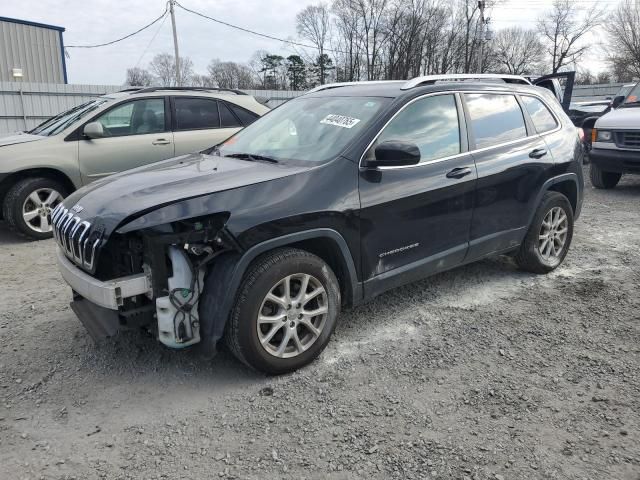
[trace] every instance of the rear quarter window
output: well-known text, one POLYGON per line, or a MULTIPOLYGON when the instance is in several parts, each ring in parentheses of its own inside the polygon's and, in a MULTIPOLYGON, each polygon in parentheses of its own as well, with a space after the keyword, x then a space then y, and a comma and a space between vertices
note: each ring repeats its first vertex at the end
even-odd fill
POLYGON ((465 94, 465 98, 471 123, 471 127, 475 138, 476 148, 483 148, 527 137, 527 133, 523 113, 514 95, 504 94, 465 94))
POLYGON ((541 134, 555 129, 558 125, 555 118, 543 102, 534 97, 528 96, 521 96, 524 105, 531 118, 537 133, 541 134))

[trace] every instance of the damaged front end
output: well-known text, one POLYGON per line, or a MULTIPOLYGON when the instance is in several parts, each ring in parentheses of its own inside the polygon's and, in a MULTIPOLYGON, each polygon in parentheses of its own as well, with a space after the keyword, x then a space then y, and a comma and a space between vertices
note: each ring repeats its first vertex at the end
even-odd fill
POLYGON ((225 227, 229 214, 217 214, 204 217, 177 221, 158 226, 122 233, 114 232, 98 247, 92 272, 87 272, 65 249, 64 230, 61 236, 55 235, 59 245, 58 263, 63 276, 75 292, 71 307, 95 341, 115 335, 120 329, 145 328, 154 334, 160 342, 171 348, 184 348, 200 342, 202 337, 199 304, 207 270, 212 262, 221 255, 238 251, 239 247, 225 227))

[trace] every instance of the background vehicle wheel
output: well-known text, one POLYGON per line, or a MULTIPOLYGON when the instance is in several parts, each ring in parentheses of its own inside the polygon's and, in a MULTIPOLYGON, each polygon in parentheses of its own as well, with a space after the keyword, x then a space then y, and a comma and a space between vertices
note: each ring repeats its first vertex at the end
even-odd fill
POLYGON ((3 205, 3 216, 9 227, 18 233, 33 239, 44 239, 52 237, 52 228, 47 217, 53 209, 63 200, 67 193, 64 187, 56 181, 46 178, 27 178, 19 181, 9 189, 5 197, 3 205))
POLYGON ((590 167, 590 177, 592 185, 597 188, 604 189, 610 189, 615 187, 618 183, 621 177, 621 173, 608 172, 604 171, 599 167, 592 163, 590 167))
POLYGON ((225 341, 236 357, 252 368, 271 374, 281 374, 298 369, 314 360, 326 346, 335 327, 341 303, 339 285, 333 272, 322 259, 306 251, 290 248, 272 251, 256 259, 249 268, 236 296, 236 302, 225 330, 225 341))
POLYGON ((525 238, 515 259, 521 269, 534 273, 547 273, 558 267, 565 258, 572 240, 574 223, 573 210, 567 198, 562 194, 555 192, 547 192, 543 197, 525 238))

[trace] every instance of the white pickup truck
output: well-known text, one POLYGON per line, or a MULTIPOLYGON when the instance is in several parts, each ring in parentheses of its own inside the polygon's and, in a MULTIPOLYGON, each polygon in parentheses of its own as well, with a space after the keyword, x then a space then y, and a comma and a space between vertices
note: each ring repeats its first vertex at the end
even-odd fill
POLYGON ((591 167, 590 178, 594 187, 608 189, 615 187, 623 174, 640 174, 640 82, 634 86, 618 108, 609 112, 598 119, 592 132, 592 148, 590 153, 591 167))

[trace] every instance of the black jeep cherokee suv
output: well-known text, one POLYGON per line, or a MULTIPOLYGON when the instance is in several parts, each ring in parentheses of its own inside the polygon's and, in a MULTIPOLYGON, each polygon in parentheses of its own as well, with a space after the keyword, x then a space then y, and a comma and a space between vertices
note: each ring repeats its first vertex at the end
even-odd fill
POLYGON ((518 79, 444 82, 425 77, 406 82, 373 82, 325 86, 280 106, 217 147, 111 176, 73 193, 52 214, 61 273, 73 290, 72 308, 94 338, 109 336, 121 328, 146 327, 165 345, 179 349, 196 343, 209 356, 222 338, 239 359, 254 368, 271 373, 287 372, 309 363, 324 349, 334 329, 341 307, 358 304, 394 287, 495 254, 511 254, 522 269, 543 274, 559 266, 567 253, 583 198, 580 142, 576 130, 551 92, 518 79))

